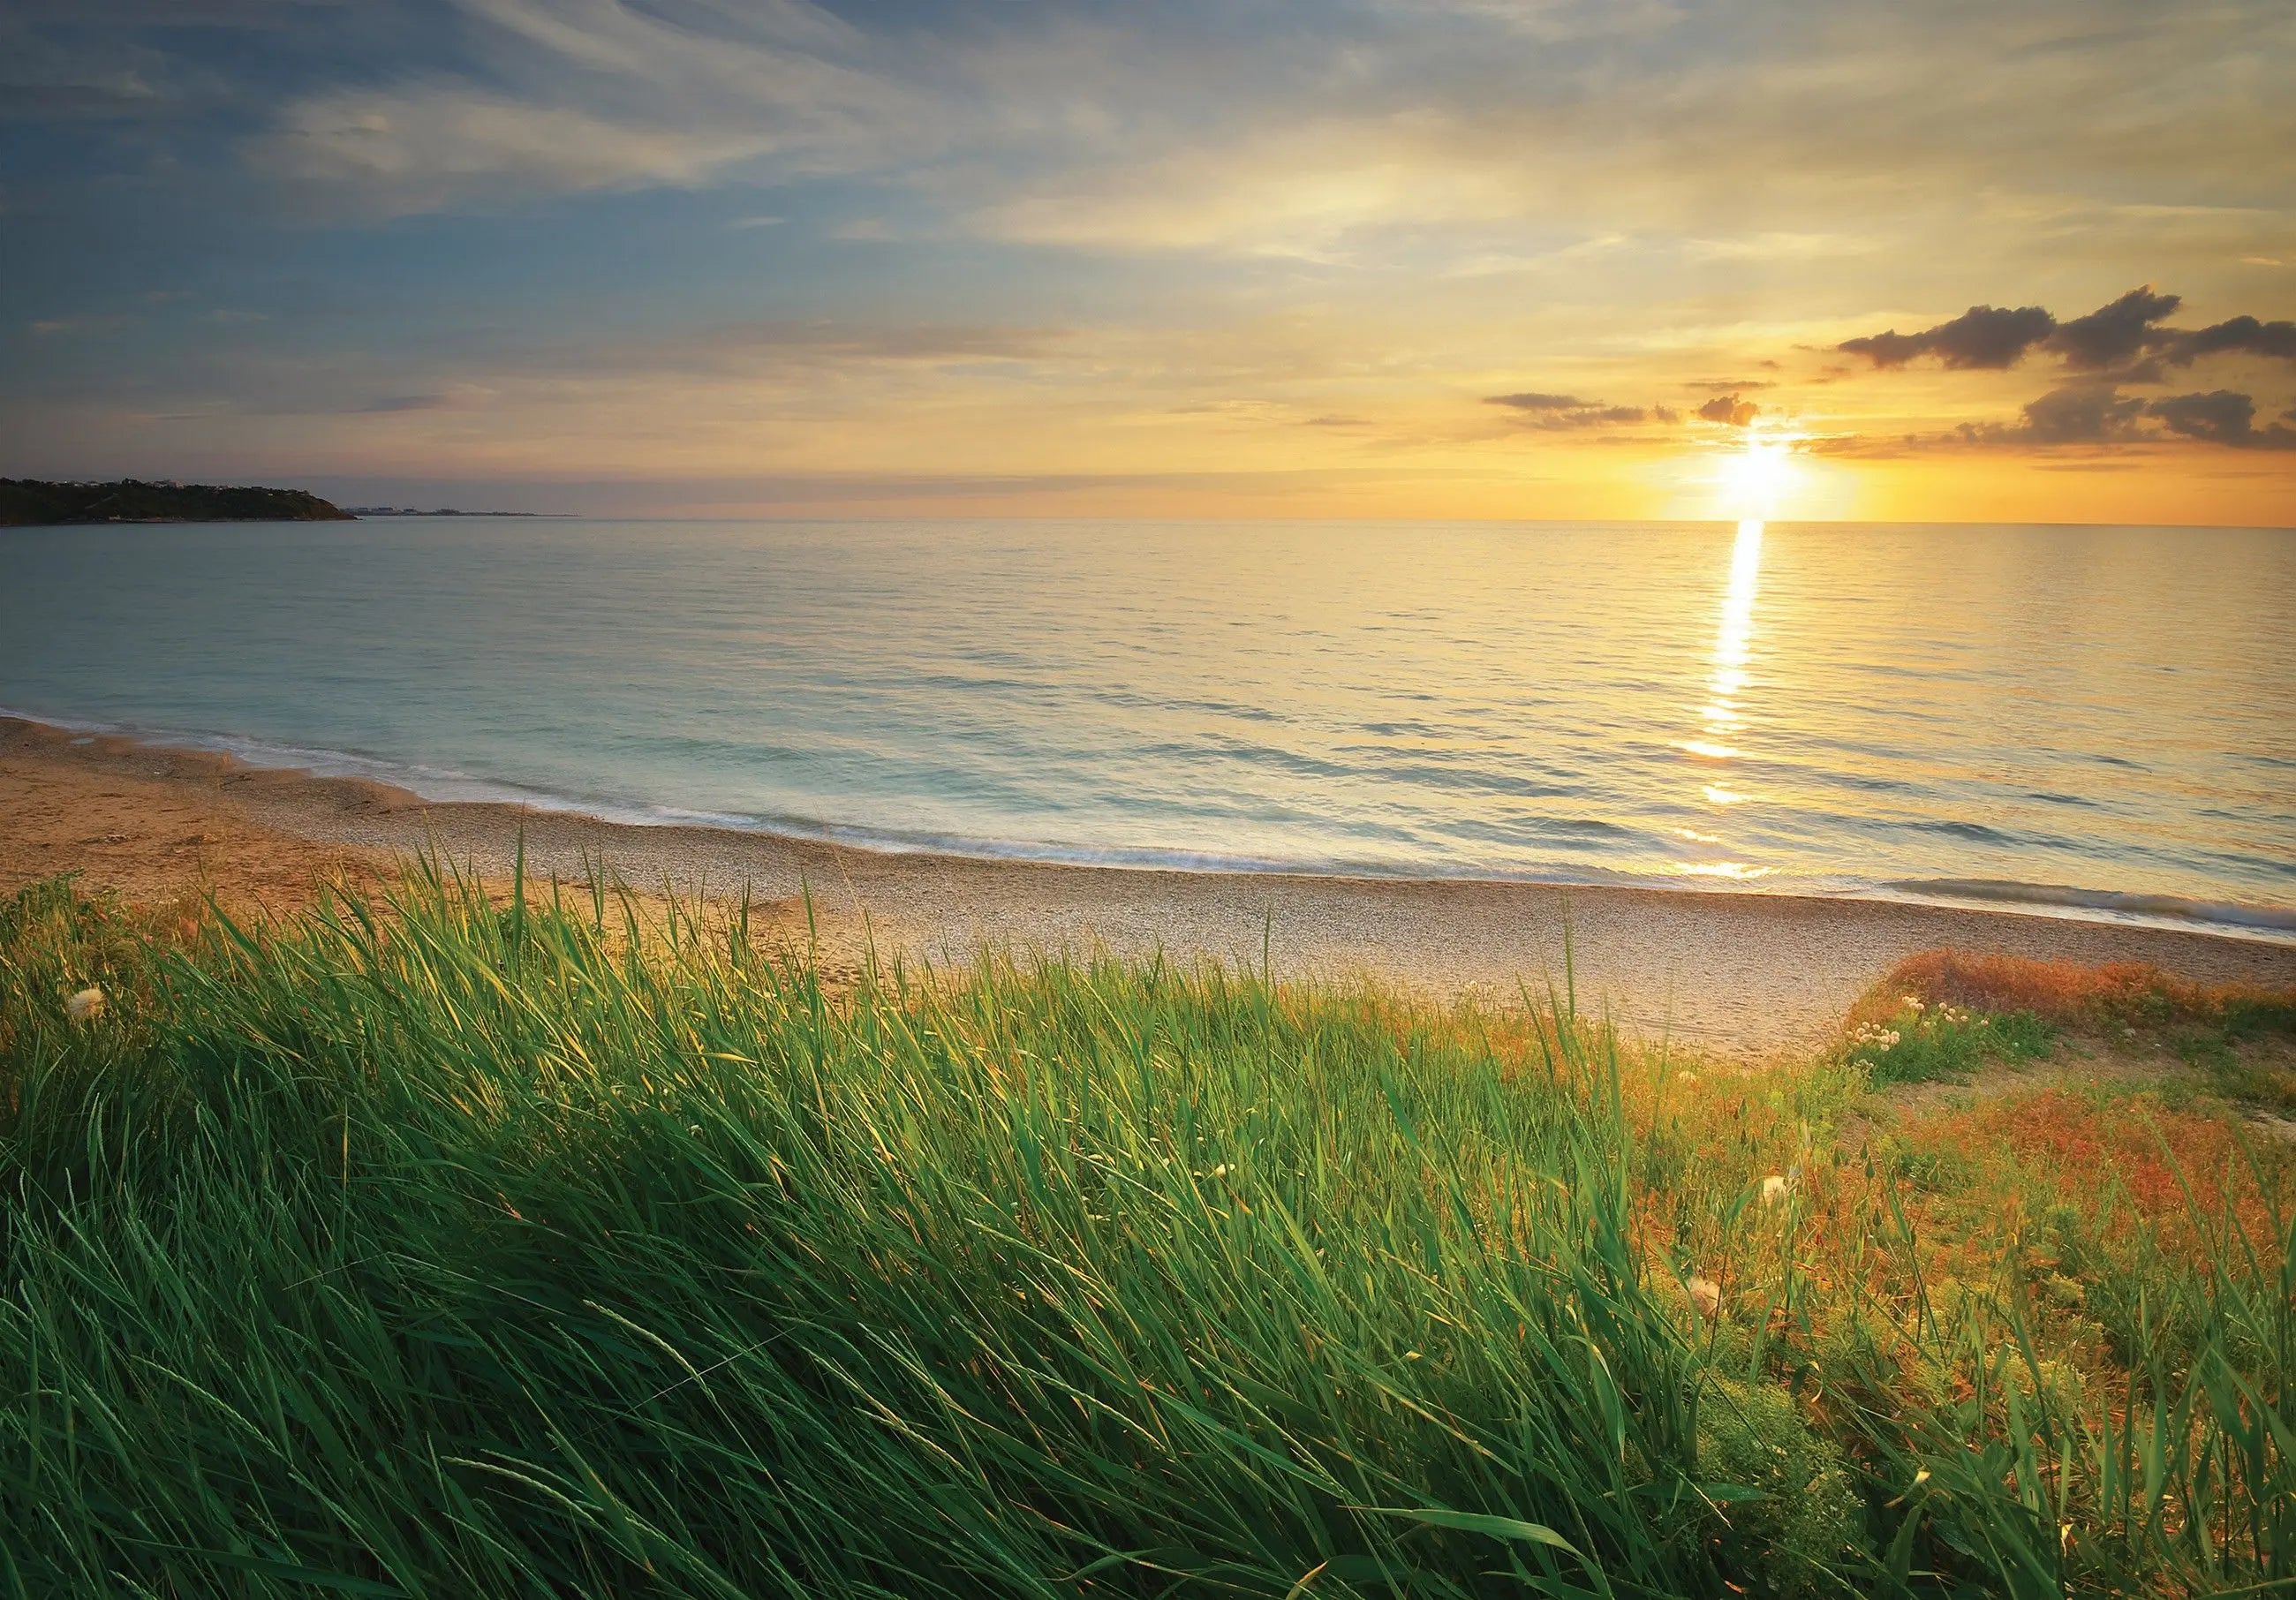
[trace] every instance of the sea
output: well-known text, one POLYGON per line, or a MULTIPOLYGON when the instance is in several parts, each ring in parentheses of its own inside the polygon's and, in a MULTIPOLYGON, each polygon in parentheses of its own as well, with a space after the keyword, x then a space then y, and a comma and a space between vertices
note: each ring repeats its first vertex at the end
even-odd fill
POLYGON ((1520 880, 2013 904, 2061 915, 2206 924, 2296 939, 2296 531, 2173 527, 1703 523, 923 521, 734 521, 400 517, 354 522, 0 529, 0 709, 48 721, 234 753, 252 762, 385 778, 434 799, 508 799, 636 823, 713 824, 884 849, 1148 867, 1520 880))

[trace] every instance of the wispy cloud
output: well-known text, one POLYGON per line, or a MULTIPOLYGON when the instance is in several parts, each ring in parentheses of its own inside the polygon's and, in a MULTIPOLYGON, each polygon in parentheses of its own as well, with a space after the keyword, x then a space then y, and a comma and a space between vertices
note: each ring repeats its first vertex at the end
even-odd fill
POLYGON ((457 0, 484 77, 434 75, 392 86, 332 89, 299 98, 246 147, 251 162, 298 187, 308 203, 328 211, 390 215, 588 190, 694 185, 734 164, 770 161, 787 172, 843 170, 865 162, 894 129, 908 126, 913 101, 882 76, 838 60, 858 37, 829 12, 791 0, 736 11, 693 0, 650 12, 616 0, 457 0))

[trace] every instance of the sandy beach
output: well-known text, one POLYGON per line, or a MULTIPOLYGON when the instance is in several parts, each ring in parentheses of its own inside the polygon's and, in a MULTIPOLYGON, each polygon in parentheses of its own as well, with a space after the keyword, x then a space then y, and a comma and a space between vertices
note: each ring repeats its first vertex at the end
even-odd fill
POLYGON ((636 890, 737 895, 746 887, 792 933, 802 932, 807 892, 828 956, 849 964, 867 944, 909 960, 958 961, 985 942, 1022 949, 1149 951, 1258 962, 1264 940, 1280 974, 1336 980, 1369 972, 1427 993, 1504 997, 1562 980, 1567 924, 1580 1000, 1645 1033, 1669 1032, 1701 1047, 1760 1055, 1823 1039, 1857 993, 1902 955, 1939 945, 2079 961, 2144 960, 2193 979, 2296 984, 2296 946, 2220 934, 1875 900, 1515 883, 1145 871, 874 852, 723 828, 630 825, 498 803, 435 803, 374 782, 252 767, 230 758, 0 718, 0 891, 69 869, 88 884, 145 900, 205 886, 229 900, 287 909, 327 875, 372 879, 424 847, 506 875, 522 835, 530 872, 578 878, 598 858, 636 890))

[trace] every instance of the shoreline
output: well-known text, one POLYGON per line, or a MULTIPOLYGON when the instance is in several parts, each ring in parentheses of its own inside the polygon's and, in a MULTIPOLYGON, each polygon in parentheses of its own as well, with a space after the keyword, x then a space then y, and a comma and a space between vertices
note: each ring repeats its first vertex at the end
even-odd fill
POLYGON ((489 805, 637 830, 692 829, 764 839, 793 848, 989 864, 1220 877, 1240 876, 1390 884, 1513 885, 1566 891, 1622 891, 1701 897, 1750 896, 1820 902, 1856 900, 2023 915, 2280 943, 2296 950, 2296 907, 1991 879, 1855 880, 1837 888, 1816 882, 1773 889, 1748 881, 1737 887, 1623 874, 1572 878, 1542 871, 1395 866, 1349 861, 1304 862, 1164 849, 1107 849, 902 832, 699 811, 657 803, 614 801, 529 788, 512 781, 434 771, 429 792, 418 787, 423 768, 340 751, 275 743, 250 736, 148 729, 101 722, 62 722, 0 704, 0 727, 19 724, 78 746, 98 740, 172 755, 212 759, 235 772, 279 773, 314 781, 362 784, 390 793, 392 805, 428 808, 489 805))
POLYGON ((856 964, 866 952, 943 966, 987 946, 1259 963, 1265 948, 1279 973, 1336 981, 1370 974, 1432 996, 1499 998, 1564 982, 1566 933, 1579 1001, 1644 1034, 1671 1033, 1708 1049, 1761 1056, 1824 1040, 1857 994, 1904 955, 1939 945, 2081 962, 2144 960, 2193 980, 2296 986, 2296 945, 2257 931, 1884 898, 1460 878, 1410 878, 1062 863, 884 849, 707 824, 626 822, 496 800, 430 800, 382 780, 255 765, 226 752, 157 743, 0 716, 0 890, 74 868, 92 885, 148 899, 198 887, 275 908, 298 903, 327 874, 384 876, 405 854, 427 849, 505 876, 523 840, 529 874, 579 879, 596 858, 633 888, 729 897, 748 889, 791 937, 816 937, 832 959, 856 964))

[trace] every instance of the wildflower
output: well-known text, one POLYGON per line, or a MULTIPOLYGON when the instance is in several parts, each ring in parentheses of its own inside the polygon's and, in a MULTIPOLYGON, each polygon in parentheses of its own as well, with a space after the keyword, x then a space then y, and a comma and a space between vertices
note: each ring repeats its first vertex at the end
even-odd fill
POLYGON ((1693 1072, 1685 1071, 1679 1072, 1677 1076, 1677 1082, 1685 1086, 1696 1084, 1699 1080, 1697 1075, 1693 1072))
POLYGON ((1692 1275, 1685 1283, 1685 1293, 1702 1314, 1710 1317, 1718 1313, 1720 1301, 1720 1289, 1718 1284, 1701 1276, 1692 1275))
POLYGON ((1222 1163, 1216 1166, 1212 1170, 1212 1177, 1216 1178, 1225 1178, 1229 1169, 1226 1164, 1222 1163))
POLYGON ((86 1023, 102 1014, 106 998, 101 988, 91 986, 70 996, 66 1002, 65 1009, 68 1019, 76 1023, 86 1023))
POLYGON ((1762 1184, 1762 1200, 1766 1207, 1775 1205, 1785 1198, 1791 1187, 1788 1178, 1780 1175, 1771 1175, 1765 1177, 1762 1184))

